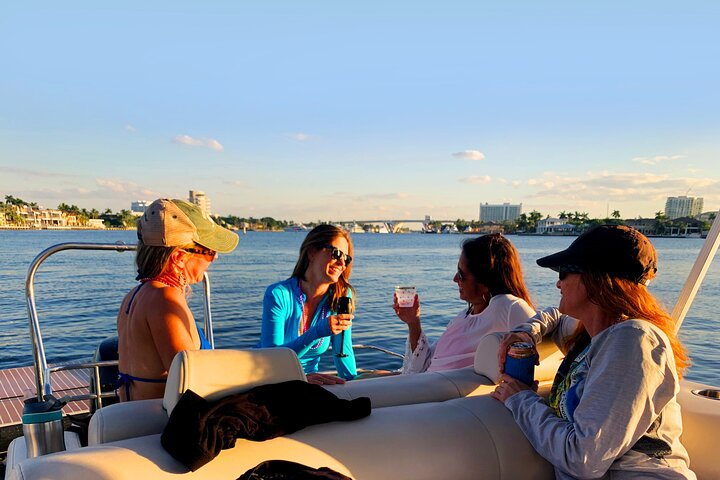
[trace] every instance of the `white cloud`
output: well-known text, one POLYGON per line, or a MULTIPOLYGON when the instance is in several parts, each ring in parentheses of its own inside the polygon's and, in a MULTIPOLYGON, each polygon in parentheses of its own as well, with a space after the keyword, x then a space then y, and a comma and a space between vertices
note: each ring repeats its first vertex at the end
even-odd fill
POLYGON ((662 162, 677 160, 685 158, 685 155, 656 155, 658 156, 646 157, 635 157, 631 159, 634 162, 639 163, 645 165, 655 165, 662 162))
POLYGON ((584 175, 574 177, 559 175, 552 172, 547 172, 538 180, 533 179, 528 181, 528 185, 540 188, 530 196, 534 198, 561 198, 567 201, 636 201, 640 199, 652 200, 664 204, 665 197, 684 194, 691 186, 702 197, 701 191, 707 194, 718 190, 720 182, 709 179, 703 179, 646 173, 624 173, 588 172, 584 175))
POLYGON ((216 151, 222 151, 224 148, 222 144, 217 140, 212 138, 206 139, 197 139, 188 135, 179 135, 174 137, 172 141, 174 143, 188 146, 193 147, 202 147, 209 148, 216 151))
POLYGON ((459 181, 463 183, 472 184, 484 184, 488 183, 492 180, 490 176, 485 175, 483 176, 472 176, 461 178, 459 181))
POLYGON ((124 129, 129 132, 137 132, 137 130, 133 125, 129 124, 125 125, 124 129))
POLYGON ((485 159, 485 155, 478 150, 463 150, 465 151, 457 152, 452 154, 453 157, 462 159, 467 160, 480 161, 485 159))
POLYGON ((125 185, 119 182, 113 180, 97 178, 96 183, 100 186, 110 190, 114 192, 118 192, 118 193, 126 191, 125 185))
POLYGON ((300 132, 296 132, 298 133, 292 133, 287 135, 287 137, 296 141, 300 142, 304 142, 312 140, 316 138, 315 136, 300 132))

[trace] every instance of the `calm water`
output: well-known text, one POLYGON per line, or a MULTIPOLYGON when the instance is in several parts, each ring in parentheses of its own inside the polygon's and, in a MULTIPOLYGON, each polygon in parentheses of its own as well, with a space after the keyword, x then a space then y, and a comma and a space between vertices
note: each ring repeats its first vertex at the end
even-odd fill
MULTIPOLYGON (((354 330, 354 342, 373 344, 403 352, 406 329, 391 310, 393 286, 397 284, 416 284, 421 298, 423 324, 430 337, 437 338, 447 322, 465 306, 458 298, 456 285, 452 282, 461 243, 467 236, 410 234, 404 235, 360 234, 352 236, 355 243, 355 261, 351 280, 357 291, 357 308, 354 330)), ((36 276, 36 299, 48 363, 89 358, 100 341, 114 333, 117 308, 124 294, 134 286, 133 253, 67 251, 54 255, 41 266, 36 276)), ((250 347, 259 339, 262 294, 267 285, 290 276, 304 233, 247 233, 234 253, 222 256, 210 267, 216 344, 217 348, 250 347)), ((64 242, 134 243, 134 231, 0 231, 0 369, 32 364, 24 291, 25 276, 32 259, 46 247, 64 242)), ((689 349, 694 364, 686 376, 690 379, 720 387, 720 325, 712 302, 720 296, 720 268, 715 261, 681 329, 681 338, 689 349)), ((660 258, 660 274, 650 288, 671 310, 702 245, 702 239, 653 239, 660 258)), ((526 281, 537 307, 557 305, 560 297, 555 285, 556 273, 535 266, 535 259, 566 247, 574 239, 569 237, 549 238, 510 236, 522 256, 526 281)), ((359 354, 358 364, 365 367, 396 367, 398 362, 387 363, 387 357, 371 354, 359 354)), ((191 305, 198 319, 202 318, 201 292, 199 287, 191 298, 191 305)))

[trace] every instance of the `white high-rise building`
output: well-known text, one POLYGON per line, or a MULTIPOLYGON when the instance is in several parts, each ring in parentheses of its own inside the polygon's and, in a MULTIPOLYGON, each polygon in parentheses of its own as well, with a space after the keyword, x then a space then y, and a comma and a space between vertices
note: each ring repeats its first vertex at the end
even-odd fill
POLYGON ((152 202, 145 200, 137 200, 132 202, 131 203, 131 213, 136 216, 142 216, 146 210, 152 202))
POLYGON ((480 204, 479 221, 482 222, 496 222, 513 221, 519 218, 522 212, 522 204, 512 205, 508 203, 498 204, 490 204, 486 203, 484 204, 480 204))
POLYGON ((702 197, 694 197, 681 196, 677 197, 667 197, 665 208, 665 215, 670 219, 674 219, 684 217, 694 217, 702 213, 704 201, 702 197))
POLYGON ((189 193, 189 202, 194 204, 201 208, 206 214, 211 215, 211 205, 210 200, 206 197, 204 191, 190 190, 189 193))

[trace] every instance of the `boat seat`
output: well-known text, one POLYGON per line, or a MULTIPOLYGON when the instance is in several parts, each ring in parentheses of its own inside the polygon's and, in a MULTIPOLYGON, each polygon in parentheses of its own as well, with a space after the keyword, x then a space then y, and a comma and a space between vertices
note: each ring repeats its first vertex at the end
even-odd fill
POLYGON ((88 436, 88 445, 94 445, 139 436, 162 432, 167 422, 168 416, 185 390, 190 389, 202 396, 211 400, 247 390, 255 386, 292 380, 307 380, 295 352, 287 348, 267 348, 265 349, 231 350, 200 350, 179 352, 174 358, 168 373, 168 378, 163 399, 157 399, 123 402, 108 406, 97 411, 90 420, 88 436))
MULTIPOLYGON (((168 416, 184 391, 190 389, 211 400, 247 390, 258 385, 306 378, 295 352, 286 348, 186 351, 178 353, 170 367, 164 399, 124 402, 106 407, 96 412, 89 423, 88 445, 92 445, 162 432, 167 422, 168 416)), ((374 409, 390 406, 443 401, 455 398, 488 394, 494 387, 494 381, 498 376, 496 355, 502 333, 488 335, 481 339, 475 357, 474 367, 437 372, 391 376, 352 381, 341 385, 329 385, 324 387, 339 398, 349 400, 360 397, 369 397, 374 409)), ((552 379, 562 357, 552 342, 544 342, 538 345, 542 363, 536 370, 536 378, 542 382, 552 379)))
POLYGON ((85 448, 71 452, 62 452, 19 463, 11 473, 8 480, 37 480, 49 478, 100 478, 108 480, 168 479, 181 477, 191 479, 235 479, 251 468, 266 460, 275 459, 294 461, 317 468, 325 466, 356 479, 377 480, 408 478, 415 480, 451 479, 455 480, 554 479, 552 467, 536 453, 517 426, 510 412, 499 402, 488 396, 475 396, 445 401, 396 406, 374 409, 368 417, 352 422, 334 422, 308 427, 292 434, 261 442, 238 439, 234 447, 223 451, 213 460, 193 473, 162 449, 159 434, 140 437, 85 448))
MULTIPOLYGON (((504 333, 491 333, 481 339, 476 350, 473 367, 443 371, 381 377, 358 380, 339 385, 331 385, 324 387, 340 398, 349 400, 364 396, 370 397, 373 408, 416 403, 437 402, 462 397, 484 395, 493 390, 500 374, 498 369, 497 352, 504 333)), ((535 379, 543 385, 552 381, 564 355, 549 338, 537 345, 541 363, 535 370, 535 379)))

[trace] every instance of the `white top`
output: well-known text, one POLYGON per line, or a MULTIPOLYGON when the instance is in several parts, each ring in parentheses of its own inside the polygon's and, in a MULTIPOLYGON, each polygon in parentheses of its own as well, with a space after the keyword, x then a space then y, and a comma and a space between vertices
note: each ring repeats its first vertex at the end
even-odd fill
POLYGON ((524 300, 509 294, 495 295, 490 300, 488 305, 481 313, 467 315, 465 310, 459 313, 448 325, 445 331, 435 344, 430 344, 424 332, 421 332, 416 349, 411 352, 409 338, 406 344, 406 350, 402 370, 403 375, 431 371, 449 370, 466 367, 473 365, 475 351, 481 338, 490 333, 499 332, 507 332, 526 321, 536 313, 524 300))

